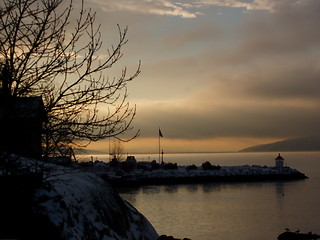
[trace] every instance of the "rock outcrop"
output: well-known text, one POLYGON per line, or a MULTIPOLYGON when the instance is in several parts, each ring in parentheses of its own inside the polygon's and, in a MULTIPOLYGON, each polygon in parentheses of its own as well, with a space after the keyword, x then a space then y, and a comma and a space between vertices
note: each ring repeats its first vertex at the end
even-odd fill
POLYGON ((41 173, 36 173, 31 169, 34 164, 30 159, 21 161, 28 166, 28 173, 24 173, 4 175, 0 172, 0 181, 1 191, 0 207, 1 212, 0 221, 0 238, 43 240, 93 240, 97 239, 102 240, 156 240, 159 236, 149 221, 130 204, 122 199, 113 188, 113 187, 94 174, 75 171, 74 169, 65 168, 51 164, 38 163, 38 168, 42 169, 41 173))
POLYGON ((59 233, 62 239, 69 240, 92 239, 118 239, 130 239, 153 240, 159 238, 155 230, 145 217, 141 214, 131 205, 123 200, 113 189, 110 185, 93 174, 87 173, 79 173, 71 172, 49 177, 47 180, 50 185, 47 189, 43 188, 38 191, 35 195, 35 200, 38 204, 37 214, 46 218, 59 233))

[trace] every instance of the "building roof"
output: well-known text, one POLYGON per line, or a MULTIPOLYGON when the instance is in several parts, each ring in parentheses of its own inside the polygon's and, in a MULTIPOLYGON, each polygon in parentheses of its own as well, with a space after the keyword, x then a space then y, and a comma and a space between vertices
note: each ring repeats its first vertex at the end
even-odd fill
POLYGON ((26 120, 41 119, 42 121, 46 121, 47 119, 42 99, 41 97, 20 97, 18 98, 12 98, 8 101, 2 102, 0 105, 0 118, 8 114, 9 114, 17 120, 20 119, 26 120))
POLYGON ((275 160, 285 160, 281 157, 280 152, 278 156, 275 160))
POLYGON ((126 162, 135 163, 137 162, 134 156, 127 156, 126 162))

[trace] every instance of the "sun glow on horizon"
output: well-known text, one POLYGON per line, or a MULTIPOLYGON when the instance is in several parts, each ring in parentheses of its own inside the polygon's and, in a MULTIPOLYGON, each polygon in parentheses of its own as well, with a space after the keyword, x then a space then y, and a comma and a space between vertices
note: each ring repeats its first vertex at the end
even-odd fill
MULTIPOLYGON (((247 137, 239 138, 223 138, 201 139, 180 139, 160 138, 160 150, 166 153, 182 153, 213 152, 237 152, 242 149, 248 147, 255 145, 271 143, 280 140, 273 138, 251 138, 247 137)), ((159 137, 149 138, 143 138, 139 137, 129 142, 123 142, 123 152, 128 154, 137 153, 159 153, 159 137)), ((92 150, 103 153, 109 153, 109 149, 112 148, 112 140, 106 139, 91 143, 87 148, 88 150, 92 150)))

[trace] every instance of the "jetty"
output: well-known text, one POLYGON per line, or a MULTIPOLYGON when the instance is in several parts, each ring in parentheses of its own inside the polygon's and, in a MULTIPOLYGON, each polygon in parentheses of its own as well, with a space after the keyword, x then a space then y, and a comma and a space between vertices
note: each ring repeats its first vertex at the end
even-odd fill
POLYGON ((83 163, 82 168, 93 172, 101 177, 108 182, 115 186, 119 187, 123 186, 127 187, 131 186, 152 185, 185 184, 220 182, 249 182, 260 181, 297 180, 309 178, 306 175, 293 168, 284 165, 284 159, 280 154, 275 158, 275 162, 274 166, 247 165, 235 166, 228 166, 212 165, 209 161, 205 162, 200 166, 191 165, 187 166, 180 166, 176 163, 165 163, 163 160, 160 164, 154 160, 150 162, 146 161, 141 162, 137 161, 134 156, 128 156, 126 161, 119 162, 114 158, 108 163, 98 161, 89 163, 83 163))
POLYGON ((124 171, 124 172, 115 171, 101 172, 98 174, 105 180, 116 186, 127 186, 154 185, 181 184, 203 183, 218 182, 246 182, 261 181, 284 180, 291 180, 306 179, 307 176, 295 169, 287 167, 280 169, 272 167, 254 165, 252 166, 245 165, 243 166, 224 166, 217 169, 203 169, 201 166, 196 169, 190 169, 186 166, 179 166, 175 169, 163 169, 165 168, 145 170, 147 169, 135 169, 128 172, 124 171))

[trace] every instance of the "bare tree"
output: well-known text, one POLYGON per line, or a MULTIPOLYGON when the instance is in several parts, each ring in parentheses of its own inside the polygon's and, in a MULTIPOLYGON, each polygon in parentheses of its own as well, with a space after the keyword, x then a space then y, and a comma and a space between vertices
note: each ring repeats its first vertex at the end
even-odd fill
POLYGON ((72 16, 75 12, 72 0, 66 5, 66 1, 60 0, 4 0, 0 5, 0 65, 1 71, 0 88, 2 96, 17 97, 42 96, 48 117, 48 121, 44 129, 46 148, 46 153, 52 153, 62 149, 66 146, 82 145, 108 137, 116 137, 130 129, 136 113, 135 107, 131 107, 127 101, 127 83, 133 80, 140 72, 140 62, 134 73, 128 76, 126 67, 122 68, 120 75, 113 77, 106 77, 105 72, 115 65, 122 56, 122 47, 126 44, 127 28, 121 29, 118 25, 119 37, 117 43, 104 50, 102 46, 100 27, 95 25, 96 14, 90 10, 85 10, 83 0, 75 20, 72 16))
POLYGON ((124 160, 124 150, 123 146, 122 141, 118 140, 119 139, 114 139, 112 147, 110 153, 112 155, 116 158, 118 162, 120 162, 124 160))

